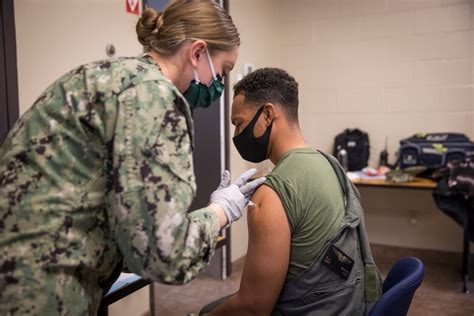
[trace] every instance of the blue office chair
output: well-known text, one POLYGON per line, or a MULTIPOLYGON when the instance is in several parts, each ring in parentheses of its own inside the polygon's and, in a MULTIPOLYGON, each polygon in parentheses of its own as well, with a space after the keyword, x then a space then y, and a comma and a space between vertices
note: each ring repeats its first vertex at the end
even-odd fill
POLYGON ((408 257, 400 260, 392 267, 383 283, 383 293, 380 299, 369 312, 369 316, 406 316, 413 297, 416 290, 422 282, 424 277, 424 265, 418 258, 412 257, 408 257))

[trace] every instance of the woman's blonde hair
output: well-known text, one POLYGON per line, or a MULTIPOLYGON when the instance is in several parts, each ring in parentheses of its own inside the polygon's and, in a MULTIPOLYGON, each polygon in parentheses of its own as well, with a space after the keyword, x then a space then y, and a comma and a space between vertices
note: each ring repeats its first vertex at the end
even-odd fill
POLYGON ((153 50, 164 56, 170 56, 177 52, 186 40, 204 40, 207 44, 210 52, 217 50, 228 51, 240 45, 240 36, 229 14, 218 4, 211 0, 172 0, 165 8, 163 12, 160 12, 148 7, 143 11, 141 18, 138 21, 136 27, 139 42, 144 46, 147 51, 153 50))

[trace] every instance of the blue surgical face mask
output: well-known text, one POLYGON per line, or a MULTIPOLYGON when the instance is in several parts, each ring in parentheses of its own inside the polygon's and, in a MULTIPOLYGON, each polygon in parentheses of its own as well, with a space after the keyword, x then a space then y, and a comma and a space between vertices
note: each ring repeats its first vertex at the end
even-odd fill
POLYGON ((189 103, 191 108, 195 109, 199 107, 207 108, 215 101, 219 99, 223 91, 225 86, 221 81, 222 79, 220 75, 216 75, 215 69, 209 53, 207 49, 206 50, 208 60, 211 71, 213 77, 209 86, 206 85, 200 82, 198 74, 196 70, 193 71, 193 79, 189 87, 183 94, 189 103))

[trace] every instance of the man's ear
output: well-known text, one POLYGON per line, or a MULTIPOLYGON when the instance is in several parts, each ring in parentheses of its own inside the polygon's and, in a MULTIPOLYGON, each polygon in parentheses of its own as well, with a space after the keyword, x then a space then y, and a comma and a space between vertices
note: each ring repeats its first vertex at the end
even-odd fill
POLYGON ((196 40, 191 44, 188 52, 188 56, 190 61, 193 68, 197 68, 198 62, 201 57, 202 54, 205 53, 206 45, 205 41, 201 40, 196 40))
POLYGON ((275 105, 272 103, 266 103, 264 106, 263 110, 263 114, 268 127, 270 125, 276 116, 277 114, 275 105))

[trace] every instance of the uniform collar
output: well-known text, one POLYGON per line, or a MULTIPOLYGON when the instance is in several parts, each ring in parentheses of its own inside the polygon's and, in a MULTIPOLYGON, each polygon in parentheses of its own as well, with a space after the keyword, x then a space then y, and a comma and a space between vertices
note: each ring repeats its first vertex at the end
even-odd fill
POLYGON ((160 71, 161 72, 162 70, 160 66, 155 60, 152 56, 147 53, 142 53, 144 54, 139 55, 139 59, 140 59, 144 62, 148 64, 152 65, 158 68, 160 71))

